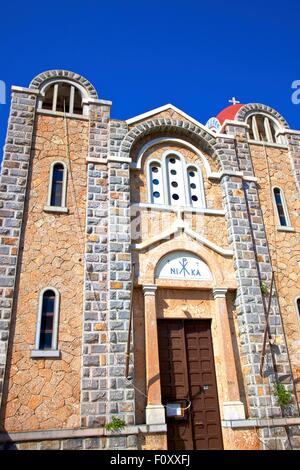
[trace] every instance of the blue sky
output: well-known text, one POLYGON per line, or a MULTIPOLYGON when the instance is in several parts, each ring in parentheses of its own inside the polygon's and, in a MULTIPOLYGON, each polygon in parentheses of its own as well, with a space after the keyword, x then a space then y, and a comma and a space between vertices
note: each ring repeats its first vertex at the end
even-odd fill
MULTIPOLYGON (((91 81, 99 92, 99 98, 113 100, 112 118, 125 119, 170 102, 203 123, 228 105, 228 99, 234 96, 243 102, 260 102, 270 105, 283 114, 293 128, 300 128, 300 105, 293 105, 291 99, 291 83, 300 78, 299 41, 299 23, 300 1, 292 0, 284 3, 266 0, 239 1, 155 0, 148 1, 124 0, 102 1, 54 0, 44 3, 29 0, 25 2, 18 1, 2 2, 1 8, 0 46, 1 54, 0 79, 6 82, 8 92, 11 85, 27 86, 32 78, 39 73, 48 69, 61 68, 78 72, 91 81)), ((0 105, 0 149, 4 144, 9 106, 9 95, 6 105, 0 105)))

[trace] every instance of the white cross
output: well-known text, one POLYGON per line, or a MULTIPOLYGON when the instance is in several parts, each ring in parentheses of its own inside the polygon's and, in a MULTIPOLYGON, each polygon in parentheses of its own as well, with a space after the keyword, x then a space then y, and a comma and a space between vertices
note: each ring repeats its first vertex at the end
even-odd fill
POLYGON ((240 104, 240 100, 239 102, 234 96, 230 101, 229 99, 229 103, 232 103, 233 105, 238 104, 240 104))

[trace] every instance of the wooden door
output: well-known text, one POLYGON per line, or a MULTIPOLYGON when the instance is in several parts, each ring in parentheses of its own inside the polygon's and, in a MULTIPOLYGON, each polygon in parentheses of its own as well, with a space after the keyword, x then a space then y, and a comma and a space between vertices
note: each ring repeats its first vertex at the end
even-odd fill
POLYGON ((210 321, 194 320, 158 320, 158 329, 161 384, 163 404, 178 402, 184 403, 186 408, 190 402, 190 408, 185 411, 182 418, 167 417, 168 433, 168 450, 223 449, 223 446, 214 363, 210 326, 210 321))

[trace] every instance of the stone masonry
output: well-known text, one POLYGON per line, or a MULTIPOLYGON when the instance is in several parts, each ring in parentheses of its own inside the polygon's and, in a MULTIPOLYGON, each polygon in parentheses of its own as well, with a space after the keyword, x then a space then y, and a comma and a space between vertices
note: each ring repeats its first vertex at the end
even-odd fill
POLYGON ((30 167, 30 161, 35 118, 36 102, 38 91, 14 87, 12 93, 11 108, 5 145, 0 188, 0 204, 1 230, 0 251, 1 255, 0 262, 0 337, 0 406, 1 404, 3 387, 8 349, 9 336, 11 327, 11 321, 13 312, 14 290, 16 279, 19 248, 26 193, 28 174, 30 167))
MULTIPOLYGON (((279 122, 288 144, 289 155, 299 192, 300 184, 300 134, 288 130, 286 121, 270 107, 252 104, 242 107, 236 121, 227 122, 219 136, 182 113, 166 110, 149 118, 126 121, 113 120, 110 116, 111 102, 98 99, 96 90, 85 78, 72 72, 53 70, 34 77, 29 89, 13 87, 12 98, 0 186, 0 404, 3 391, 17 385, 18 373, 25 373, 27 391, 32 386, 34 378, 26 376, 26 368, 30 367, 33 334, 22 337, 16 333, 16 320, 22 316, 21 329, 30 319, 32 332, 37 308, 31 308, 30 315, 17 307, 19 280, 25 269, 27 277, 21 286, 31 307, 37 300, 36 290, 27 291, 24 282, 31 284, 31 272, 22 261, 20 250, 29 218, 35 234, 41 233, 34 226, 42 221, 25 210, 36 187, 43 187, 50 160, 56 158, 67 159, 62 125, 71 119, 70 131, 78 136, 71 141, 75 180, 67 183, 67 200, 70 196, 70 184, 80 186, 80 192, 74 191, 71 211, 58 220, 52 215, 52 230, 62 232, 65 219, 70 231, 74 228, 76 197, 80 199, 80 245, 85 244, 84 262, 72 255, 72 266, 84 283, 77 282, 77 293, 84 304, 77 303, 77 323, 69 323, 72 315, 71 300, 62 295, 68 315, 60 318, 58 341, 68 343, 71 349, 74 339, 70 331, 76 325, 77 365, 76 374, 69 375, 63 372, 64 360, 37 359, 34 364, 36 375, 42 374, 44 391, 48 401, 43 402, 45 418, 41 426, 22 429, 26 414, 21 402, 24 390, 3 404, 3 410, 14 411, 20 427, 14 430, 14 421, 5 423, 5 411, 0 437, 0 448, 69 449, 122 449, 153 448, 159 441, 162 449, 166 448, 166 430, 164 422, 155 422, 153 429, 144 424, 136 425, 136 397, 134 364, 147 367, 134 359, 134 331, 131 338, 129 381, 125 376, 126 355, 131 307, 130 303, 133 278, 132 255, 133 248, 140 267, 147 266, 144 259, 161 244, 162 252, 167 240, 155 239, 143 230, 138 241, 131 239, 131 203, 143 208, 145 221, 149 217, 148 180, 143 166, 156 152, 166 151, 156 143, 165 137, 175 140, 179 152, 184 141, 190 144, 182 152, 187 162, 198 165, 198 155, 202 152, 201 170, 204 176, 209 206, 193 213, 191 220, 199 219, 204 226, 201 234, 191 230, 185 235, 190 207, 182 209, 180 231, 174 235, 174 247, 184 245, 184 251, 199 245, 219 268, 218 288, 222 289, 222 271, 228 270, 228 298, 237 299, 232 312, 238 326, 236 334, 236 361, 239 366, 241 397, 247 413, 244 423, 246 430, 242 441, 238 434, 243 428, 222 422, 223 427, 230 427, 231 441, 245 448, 248 435, 252 437, 252 448, 277 449, 300 448, 299 414, 291 364, 286 340, 281 300, 275 285, 269 320, 269 332, 275 344, 268 343, 263 377, 259 371, 266 320, 267 303, 261 291, 262 281, 270 288, 273 267, 266 217, 260 200, 261 192, 247 136, 246 114, 256 110, 271 114, 279 122), (42 100, 39 89, 55 77, 76 82, 86 90, 84 104, 90 115, 64 117, 62 113, 37 109, 37 100, 42 100), (71 392, 62 406, 75 410, 70 421, 59 422, 51 419, 58 410, 49 406, 69 379, 78 392, 76 397, 71 392), (275 383, 282 383, 292 396, 292 405, 284 409, 279 406, 274 396, 275 383), (9 375, 7 364, 15 343, 26 342, 28 358, 18 357, 18 369, 11 360, 9 375), (104 428, 114 417, 122 418, 126 426, 119 435, 113 435, 104 428), (133 160, 152 138, 159 147, 149 147, 142 167, 133 160), (41 147, 34 147, 39 111, 42 117, 41 147), (40 158, 34 152, 42 152, 47 161, 40 159, 44 176, 32 171, 40 158), (54 368, 58 387, 47 386, 54 368), (17 433, 17 438, 9 443, 5 433, 17 433), (282 424, 285 418, 294 420, 289 427, 282 424), (196 238, 202 234, 204 248, 196 238), (82 310, 82 333, 78 326, 82 310), (254 430, 256 420, 260 422, 259 431, 254 430), (31 185, 30 178, 34 174, 36 185, 31 185), (272 426, 261 424, 274 419, 272 426), (86 221, 83 220, 86 196, 86 221), (86 159, 86 172, 81 172, 86 159)), ((52 260, 45 279, 46 285, 65 283, 66 290, 71 291, 76 276, 63 277, 68 268, 61 263, 62 272, 51 273, 52 260)), ((178 293, 178 310, 182 310, 181 300, 189 298, 186 284, 178 287, 175 282, 173 288, 178 293)), ((49 234, 37 265, 41 266, 48 250, 55 251, 58 238, 50 245, 49 234)), ((155 221, 169 213, 178 222, 173 208, 165 207, 151 216, 155 221)), ((160 304, 158 310, 163 309, 164 289, 158 284, 160 304)), ((207 285, 203 291, 214 308, 214 300, 207 285)), ((144 300, 142 295, 138 306, 140 318, 144 315, 144 300)), ((167 279, 162 286, 168 289, 172 286, 167 279)), ((140 271, 135 280, 142 283, 140 271)), ((137 350, 144 349, 141 340, 137 350)), ((142 292, 143 284, 135 286, 142 292)), ((170 319, 175 313, 170 309, 170 319)))
MULTIPOLYGON (((276 335, 278 346, 268 346, 265 366, 264 379, 259 375, 260 360, 265 326, 266 302, 261 293, 261 285, 263 281, 270 287, 272 269, 265 230, 255 181, 246 181, 239 177, 223 176, 222 183, 229 238, 234 250, 235 268, 239 286, 237 296, 237 302, 239 326, 241 336, 240 347, 242 366, 247 388, 247 397, 251 418, 268 418, 284 416, 283 411, 274 400, 273 389, 276 382, 283 383, 288 391, 294 393, 293 383, 282 326, 278 301, 275 294, 272 300, 272 308, 269 319, 270 335, 276 335)), ((236 171, 243 170, 245 177, 254 177, 248 145, 244 127, 228 126, 228 133, 236 135, 236 171)), ((265 448, 270 449, 277 445, 274 436, 280 437, 282 449, 290 448, 289 437, 283 427, 282 428, 262 429, 261 437, 265 448)), ((295 401, 289 410, 288 414, 298 416, 298 410, 295 401)))
POLYGON ((108 379, 107 374, 108 352, 107 324, 108 306, 107 272, 108 268, 108 176, 106 160, 107 156, 107 145, 109 122, 109 104, 90 103, 90 124, 89 157, 94 163, 87 163, 87 213, 86 228, 85 283, 84 295, 85 299, 83 337, 83 357, 81 405, 81 426, 86 427, 94 427, 103 426, 106 421, 108 392, 108 379))

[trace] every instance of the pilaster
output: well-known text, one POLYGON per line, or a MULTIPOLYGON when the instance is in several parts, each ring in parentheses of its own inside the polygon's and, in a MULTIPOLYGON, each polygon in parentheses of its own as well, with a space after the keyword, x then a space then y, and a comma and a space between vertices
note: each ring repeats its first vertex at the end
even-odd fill
POLYGON ((107 158, 109 135, 109 121, 110 105, 97 100, 89 103, 90 121, 89 148, 88 158, 94 162, 87 164, 87 192, 85 266, 84 297, 82 359, 81 408, 81 426, 86 427, 97 427, 102 426, 107 422, 108 404, 108 287, 108 180, 107 158))
MULTIPOLYGON (((276 346, 267 345, 267 351, 264 378, 261 377, 259 371, 264 331, 266 324, 266 306, 261 290, 261 284, 263 280, 269 288, 272 274, 272 268, 267 239, 259 198, 257 183, 253 181, 245 182, 242 177, 230 176, 226 175, 221 180, 229 240, 234 252, 234 265, 238 282, 237 301, 238 324, 239 326, 241 363, 246 389, 249 417, 254 418, 262 418, 281 417, 283 411, 277 403, 274 394, 274 383, 281 382, 293 394, 293 381, 290 369, 277 296, 273 296, 269 321, 271 334, 276 335, 278 341, 276 346)), ((238 170, 250 177, 254 176, 250 151, 245 128, 230 125, 230 134, 235 133, 236 163, 238 170)), ((263 441, 267 447, 267 441, 275 433, 263 431, 263 441)), ((287 435, 278 430, 282 446, 287 445, 287 435)), ((295 400, 289 409, 289 414, 294 415, 298 414, 295 400)))
POLYGON ((32 150, 36 105, 38 90, 13 88, 12 94, 10 112, 2 166, 2 172, 0 184, 0 298, 0 405, 1 405, 5 374, 13 308, 17 270, 24 217, 24 213, 30 166, 31 148, 32 150))

